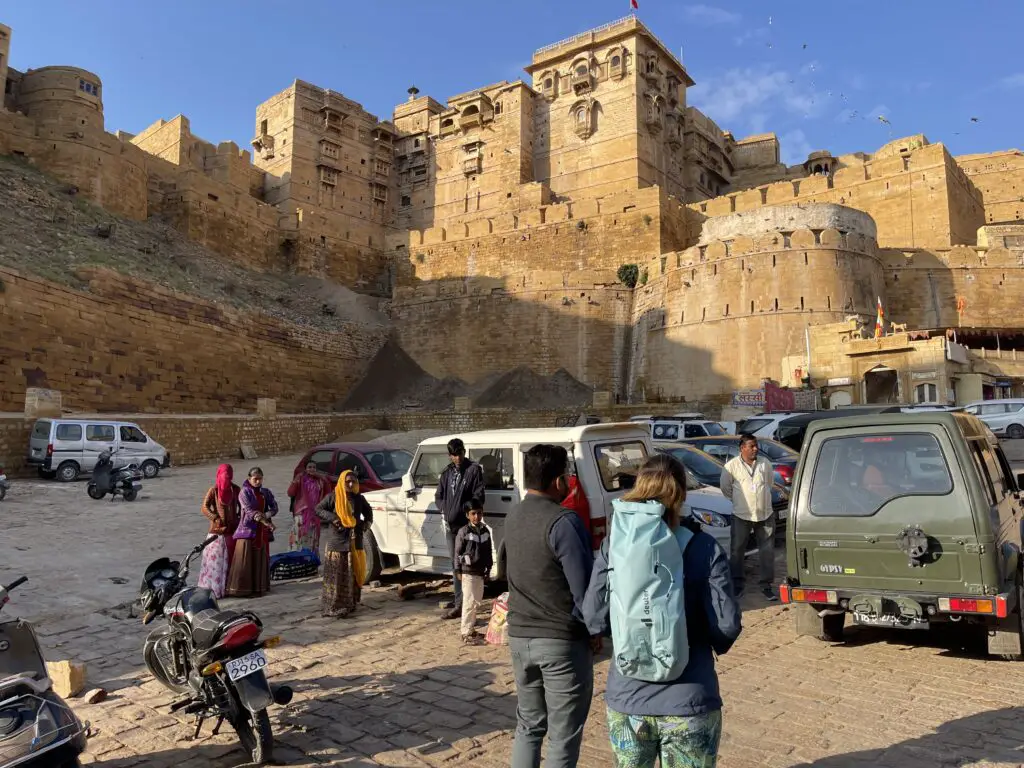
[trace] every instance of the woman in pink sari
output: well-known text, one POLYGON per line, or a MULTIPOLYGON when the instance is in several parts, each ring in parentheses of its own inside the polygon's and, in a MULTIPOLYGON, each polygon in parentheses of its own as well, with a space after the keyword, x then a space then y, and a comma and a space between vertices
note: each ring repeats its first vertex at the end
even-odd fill
POLYGON ((214 486, 208 490, 202 505, 202 513, 210 521, 209 534, 217 537, 218 540, 204 549, 198 583, 198 587, 210 589, 216 598, 222 598, 225 593, 227 576, 233 551, 233 541, 232 537, 239 522, 239 487, 233 483, 233 470, 230 464, 222 464, 218 469, 214 486))
POLYGON ((316 462, 307 462, 305 471, 294 479, 287 492, 292 499, 293 523, 289 539, 289 548, 294 551, 302 549, 309 549, 319 554, 320 532, 320 521, 315 512, 315 508, 324 497, 333 490, 328 478, 317 470, 316 462))

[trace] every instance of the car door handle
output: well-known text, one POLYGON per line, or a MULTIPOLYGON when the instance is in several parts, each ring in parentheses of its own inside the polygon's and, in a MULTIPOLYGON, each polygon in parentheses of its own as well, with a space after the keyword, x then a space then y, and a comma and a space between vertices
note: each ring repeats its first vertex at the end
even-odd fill
POLYGON ((872 544, 877 543, 878 539, 874 536, 865 535, 864 538, 867 542, 872 544))
POLYGON ((807 548, 801 548, 800 553, 800 560, 802 570, 807 570, 808 566, 807 548))
POLYGON ((512 501, 512 497, 510 496, 502 496, 500 497, 503 502, 510 502, 512 501))

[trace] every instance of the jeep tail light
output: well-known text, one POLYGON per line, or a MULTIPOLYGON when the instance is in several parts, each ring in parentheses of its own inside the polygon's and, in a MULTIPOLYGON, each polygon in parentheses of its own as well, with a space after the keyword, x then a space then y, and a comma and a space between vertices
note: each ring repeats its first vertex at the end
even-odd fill
POLYGON ((786 586, 786 595, 782 598, 783 602, 829 604, 831 605, 838 604, 838 596, 836 591, 832 590, 820 590, 791 587, 786 586))
MULTIPOLYGON (((998 615, 997 600, 990 598, 938 598, 938 610, 947 613, 976 613, 998 615)), ((1005 598, 1001 598, 1003 617, 1006 611, 1005 598)))
POLYGON ((51 443, 47 445, 46 453, 47 457, 52 457, 54 450, 53 444, 51 443))
POLYGON ((261 630, 255 623, 247 622, 232 627, 228 629, 221 640, 218 645, 224 648, 229 649, 237 647, 253 642, 259 637, 261 630))

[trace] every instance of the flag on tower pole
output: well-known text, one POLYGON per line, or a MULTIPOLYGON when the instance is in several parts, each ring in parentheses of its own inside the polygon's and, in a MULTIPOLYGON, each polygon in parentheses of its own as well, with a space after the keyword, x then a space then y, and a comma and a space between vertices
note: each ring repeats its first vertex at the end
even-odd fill
POLYGON ((630 5, 631 9, 636 10, 638 10, 639 6, 638 4, 638 0, 630 0, 630 5))
POLYGON ((881 338, 884 334, 884 313, 882 303, 879 296, 877 299, 877 311, 874 338, 881 338))

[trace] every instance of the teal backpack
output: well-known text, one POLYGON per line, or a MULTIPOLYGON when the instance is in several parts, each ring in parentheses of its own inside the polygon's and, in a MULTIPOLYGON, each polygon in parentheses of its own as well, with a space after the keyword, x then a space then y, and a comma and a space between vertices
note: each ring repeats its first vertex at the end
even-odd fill
POLYGON ((674 533, 662 519, 664 507, 658 502, 626 502, 614 500, 608 551, 608 594, 613 647, 613 663, 621 675, 646 682, 667 682, 679 678, 688 663, 689 652, 683 584, 684 574, 683 552, 694 534, 682 525, 674 533))

